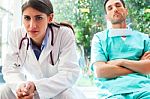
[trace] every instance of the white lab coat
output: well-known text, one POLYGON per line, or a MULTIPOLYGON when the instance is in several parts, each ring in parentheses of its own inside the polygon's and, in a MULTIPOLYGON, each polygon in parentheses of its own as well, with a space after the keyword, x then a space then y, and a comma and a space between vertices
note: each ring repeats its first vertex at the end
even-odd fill
POLYGON ((49 38, 47 46, 43 49, 39 58, 39 60, 37 60, 35 55, 30 45, 28 51, 26 51, 27 43, 25 40, 22 45, 20 52, 19 50, 19 46, 21 39, 25 36, 26 32, 24 28, 21 28, 14 31, 10 33, 8 41, 8 49, 2 72, 4 76, 4 79, 14 92, 15 92, 18 83, 21 83, 25 81, 33 81, 36 87, 36 89, 40 97, 40 99, 51 98, 57 95, 68 88, 72 87, 76 81, 79 75, 79 69, 78 65, 77 58, 75 43, 75 37, 71 29, 70 29, 66 27, 60 27, 60 29, 53 27, 54 35, 54 46, 51 46, 51 30, 49 33, 49 38), (53 58, 55 65, 53 66, 52 67, 50 57, 50 53, 51 49, 53 53, 53 58), (14 66, 16 63, 21 65, 18 67, 14 66), (19 53, 19 59, 18 57, 17 59, 18 55, 19 53))

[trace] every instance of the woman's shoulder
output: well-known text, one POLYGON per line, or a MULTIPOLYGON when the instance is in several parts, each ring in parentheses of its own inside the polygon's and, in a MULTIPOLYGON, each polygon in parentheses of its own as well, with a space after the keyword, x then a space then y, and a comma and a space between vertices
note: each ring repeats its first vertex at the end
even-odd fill
POLYGON ((65 26, 60 26, 59 31, 59 32, 61 35, 61 37, 67 39, 67 38, 69 39, 73 38, 71 39, 75 39, 75 35, 74 31, 70 28, 65 26))
POLYGON ((22 35, 26 34, 26 31, 24 27, 18 27, 16 28, 12 30, 11 29, 11 34, 13 34, 14 36, 14 34, 18 35, 22 35))
POLYGON ((55 32, 56 31, 58 30, 60 35, 62 32, 64 35, 64 31, 66 35, 67 33, 70 34, 75 34, 74 29, 72 25, 66 22, 62 22, 58 23, 59 22, 54 22, 48 25, 51 27, 52 26, 55 32), (60 32, 61 32, 61 33, 60 34, 60 32))
POLYGON ((66 32, 66 31, 68 32, 72 32, 74 31, 70 28, 66 26, 60 26, 60 30, 66 32))
POLYGON ((15 28, 10 30, 9 34, 8 32, 8 37, 10 38, 14 38, 18 39, 23 37, 26 33, 25 28, 23 27, 17 27, 15 28))

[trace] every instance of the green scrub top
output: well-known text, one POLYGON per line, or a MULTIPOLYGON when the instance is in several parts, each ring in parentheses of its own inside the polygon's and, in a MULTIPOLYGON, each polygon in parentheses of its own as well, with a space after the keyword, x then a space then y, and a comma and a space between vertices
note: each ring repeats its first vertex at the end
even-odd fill
MULTIPOLYGON (((91 68, 93 71, 93 67, 92 64, 98 61, 101 61, 106 62, 110 60, 123 59, 135 60, 139 60, 145 51, 150 51, 150 39, 147 35, 137 31, 134 31, 130 29, 126 29, 127 33, 124 34, 122 33, 115 35, 113 34, 111 28, 110 30, 106 30, 95 34, 92 40, 91 55, 91 68), (122 36, 126 36, 125 40, 122 39, 122 36)), ((134 74, 130 74, 122 76, 121 76, 111 79, 99 78, 95 78, 97 87, 99 87, 100 91, 99 97, 106 97, 112 95, 125 93, 129 93, 138 91, 143 90, 150 90, 150 79, 147 78, 146 75, 138 74, 140 73, 132 73, 134 74)))

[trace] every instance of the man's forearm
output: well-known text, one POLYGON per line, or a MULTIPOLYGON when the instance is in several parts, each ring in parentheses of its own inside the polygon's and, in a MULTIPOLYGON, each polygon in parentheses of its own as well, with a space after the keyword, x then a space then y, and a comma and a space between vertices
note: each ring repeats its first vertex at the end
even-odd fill
POLYGON ((136 72, 143 73, 141 74, 146 74, 150 73, 150 60, 142 60, 138 61, 130 60, 124 60, 121 65, 122 66, 126 68, 130 69, 136 72))
POLYGON ((99 62, 98 62, 94 64, 94 68, 95 74, 98 78, 115 78, 116 77, 125 75, 133 73, 133 71, 126 68, 115 65, 105 63, 99 62))

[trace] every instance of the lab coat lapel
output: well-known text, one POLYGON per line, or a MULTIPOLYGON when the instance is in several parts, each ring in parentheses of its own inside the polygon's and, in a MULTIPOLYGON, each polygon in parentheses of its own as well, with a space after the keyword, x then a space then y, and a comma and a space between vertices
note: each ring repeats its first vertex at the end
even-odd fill
MULTIPOLYGON (((42 63, 47 57, 50 57, 50 53, 53 49, 53 46, 50 45, 50 43, 48 43, 47 47, 45 47, 41 53, 40 57, 39 58, 39 63, 42 64, 42 63)), ((48 59, 49 59, 50 58, 48 58, 48 59)))
MULTIPOLYGON (((46 47, 44 48, 40 55, 39 59, 39 63, 42 64, 42 63, 45 59, 46 58, 49 56, 50 58, 50 53, 53 49, 53 46, 51 44, 51 39, 52 41, 51 34, 52 34, 50 28, 48 34, 49 32, 49 36, 46 47)), ((54 35, 54 39, 55 37, 55 33, 53 33, 54 35)), ((53 30, 54 32, 54 29, 53 30)))
POLYGON ((38 67, 39 63, 38 60, 37 60, 33 50, 32 49, 30 45, 29 48, 28 55, 29 55, 31 56, 27 58, 31 60, 28 61, 33 61, 35 65, 37 65, 38 67))
MULTIPOLYGON (((27 51, 27 58, 26 57, 27 64, 25 61, 26 65, 26 67, 28 70, 32 70, 30 71, 37 76, 37 78, 41 76, 38 76, 42 73, 41 68, 41 67, 38 60, 37 60, 34 52, 30 45, 29 46, 29 47, 27 51), (28 65, 28 63, 29 63, 29 64, 28 65)), ((27 40, 26 40, 22 43, 25 45, 21 47, 24 47, 25 50, 23 55, 26 55, 25 53, 27 45, 27 40)), ((29 44, 32 44, 30 42, 32 41, 29 40, 29 44)), ((29 38, 28 34, 27 37, 29 38)), ((24 33, 24 35, 25 35, 25 34, 24 33)), ((23 35, 23 37, 24 37, 24 36, 23 35)))
POLYGON ((32 73, 36 75, 36 78, 40 78, 42 76, 40 76, 42 73, 41 69, 41 65, 40 65, 38 60, 37 60, 35 55, 31 47, 30 45, 28 52, 28 54, 27 58, 28 56, 27 61, 30 61, 29 64, 30 62, 30 65, 26 64, 26 65, 29 71, 30 69, 32 73))
MULTIPOLYGON (((38 62, 35 55, 33 50, 30 45, 31 44, 31 40, 29 40, 29 46, 28 51, 28 55, 30 55, 29 59, 34 60, 32 61, 36 62, 37 65, 38 63, 38 62)), ((27 40, 23 42, 26 42, 24 43, 27 48, 28 44, 27 46, 27 40)), ((28 39, 30 39, 28 35, 27 34, 28 39)))

